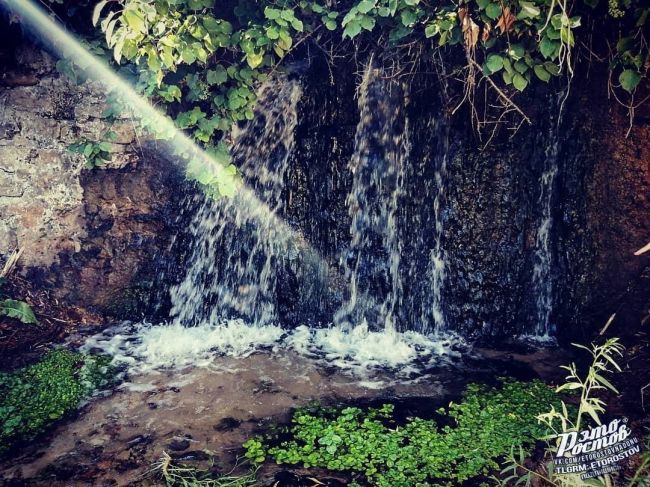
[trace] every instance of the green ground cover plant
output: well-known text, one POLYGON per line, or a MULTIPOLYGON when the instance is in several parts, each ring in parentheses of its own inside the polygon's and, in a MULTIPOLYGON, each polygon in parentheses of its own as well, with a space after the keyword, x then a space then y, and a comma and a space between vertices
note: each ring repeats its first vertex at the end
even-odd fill
POLYGON ((393 420, 394 406, 387 404, 379 408, 362 409, 357 407, 347 407, 341 410, 323 407, 299 409, 293 414, 291 425, 279 433, 253 438, 245 443, 246 457, 257 465, 271 458, 278 463, 324 468, 329 470, 352 472, 356 478, 381 487, 407 487, 431 485, 457 485, 469 479, 479 479, 499 469, 499 461, 511 451, 512 445, 520 445, 527 451, 531 450, 536 441, 549 433, 548 426, 537 422, 537 416, 562 403, 552 388, 540 381, 525 382, 503 379, 499 387, 469 384, 460 402, 451 402, 447 408, 440 408, 436 419, 411 418, 401 425, 393 420))
POLYGON ((0 373, 0 453, 5 452, 18 442, 32 439, 53 422, 62 418, 79 407, 80 403, 98 388, 108 385, 114 375, 109 365, 110 358, 105 356, 91 356, 62 349, 56 349, 47 353, 41 361, 29 366, 10 373, 0 373))

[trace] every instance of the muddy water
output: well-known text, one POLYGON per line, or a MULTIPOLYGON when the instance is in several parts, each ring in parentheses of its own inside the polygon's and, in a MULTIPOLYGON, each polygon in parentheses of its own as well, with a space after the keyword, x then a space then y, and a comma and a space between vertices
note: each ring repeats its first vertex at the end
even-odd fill
MULTIPOLYGON (((148 472, 164 451, 176 458, 201 461, 214 456, 217 465, 228 471, 242 453, 241 444, 252 435, 266 431, 274 423, 288 421, 290 409, 317 399, 329 404, 395 402, 408 414, 425 414, 458 395, 469 380, 488 382, 494 377, 507 374, 525 378, 543 375, 556 368, 552 354, 538 351, 532 355, 485 351, 473 360, 481 366, 472 367, 471 360, 460 369, 445 368, 431 369, 410 382, 395 382, 390 371, 376 371, 354 376, 340 369, 330 368, 290 351, 273 353, 256 353, 244 358, 218 357, 207 367, 152 372, 132 378, 107 397, 96 398, 84 407, 77 417, 60 424, 51 432, 10 459, 0 463, 0 477, 9 485, 55 485, 65 486, 150 484, 156 482, 148 472)), ((266 467, 260 472, 260 485, 271 485, 278 468, 266 467)))
POLYGON ((244 358, 217 358, 210 367, 160 372, 137 377, 107 397, 96 399, 86 406, 77 418, 59 426, 35 446, 26 449, 23 454, 0 467, 1 476, 7 479, 34 479, 37 484, 62 485, 127 485, 137 480, 166 451, 175 456, 204 457, 206 452, 215 455, 219 464, 231 465, 241 450, 240 445, 255 432, 265 430, 273 421, 287 421, 289 409, 319 399, 329 402, 344 402, 375 399, 379 397, 442 397, 445 389, 438 376, 431 376, 410 384, 393 384, 388 375, 379 372, 362 379, 318 367, 309 359, 287 352, 279 355, 260 353, 244 358))

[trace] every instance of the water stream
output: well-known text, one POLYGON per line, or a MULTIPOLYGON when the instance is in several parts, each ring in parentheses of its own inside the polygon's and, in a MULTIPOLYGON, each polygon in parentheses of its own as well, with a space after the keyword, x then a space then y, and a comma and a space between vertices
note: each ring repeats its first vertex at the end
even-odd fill
POLYGON ((551 117, 544 147, 543 162, 543 171, 540 178, 539 196, 537 202, 540 214, 535 241, 533 276, 533 290, 535 298, 535 304, 536 318, 534 330, 534 336, 537 341, 552 341, 555 333, 555 326, 551 319, 554 298, 553 271, 554 260, 553 249, 553 209, 554 197, 558 168, 560 145, 560 126, 562 119, 562 104, 565 96, 562 92, 551 97, 551 117))
POLYGON ((358 99, 360 118, 356 131, 354 153, 348 166, 353 176, 352 189, 347 200, 351 221, 351 241, 342 261, 346 281, 349 285, 349 297, 333 318, 335 325, 348 329, 359 327, 391 333, 396 330, 396 310, 401 305, 402 283, 400 271, 401 246, 398 233, 397 209, 404 190, 404 169, 409 153, 408 123, 401 112, 402 97, 401 88, 397 83, 384 80, 380 69, 374 68, 371 61, 366 68, 359 89, 358 99))
POLYGON ((297 121, 297 105, 302 91, 298 81, 277 77, 262 86, 259 92, 254 119, 237 134, 232 152, 245 181, 266 207, 257 212, 248 205, 240 203, 238 194, 231 198, 214 199, 200 195, 190 199, 187 204, 194 213, 189 230, 192 248, 185 277, 181 283, 171 289, 172 318, 176 323, 186 326, 219 322, 227 319, 238 318, 260 326, 278 324, 277 302, 275 294, 278 268, 288 251, 292 236, 286 229, 278 226, 266 213, 276 214, 282 211, 282 195, 289 159, 294 143, 294 131, 297 121), (196 198, 201 202, 196 209, 196 198))

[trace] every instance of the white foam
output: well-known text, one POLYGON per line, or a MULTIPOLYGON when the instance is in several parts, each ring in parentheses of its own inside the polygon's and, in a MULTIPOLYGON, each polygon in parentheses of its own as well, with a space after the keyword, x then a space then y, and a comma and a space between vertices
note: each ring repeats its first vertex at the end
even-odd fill
POLYGON ((116 334, 114 329, 90 338, 82 348, 83 352, 98 349, 114 357, 114 364, 126 366, 131 373, 142 373, 160 369, 173 368, 178 369, 192 366, 205 367, 210 365, 215 357, 224 355, 239 357, 245 357, 262 348, 275 346, 285 332, 280 327, 270 326, 250 327, 240 320, 233 320, 215 325, 207 324, 191 327, 184 327, 179 324, 165 324, 155 325, 144 323, 133 325, 126 324, 119 327, 116 334))
POLYGON ((399 377, 411 377, 427 366, 447 361, 451 357, 462 355, 453 348, 468 347, 461 338, 452 334, 438 335, 424 335, 410 331, 401 333, 393 331, 376 332, 361 326, 349 330, 337 327, 319 329, 302 326, 292 330, 284 330, 278 326, 250 326, 240 320, 233 320, 214 325, 207 323, 192 327, 184 327, 179 324, 124 324, 89 338, 81 349, 86 352, 99 350, 114 357, 114 363, 125 367, 130 375, 134 375, 167 369, 181 369, 191 367, 211 367, 218 356, 246 357, 256 352, 264 351, 274 353, 282 349, 291 350, 303 356, 313 359, 322 364, 357 373, 379 368, 393 369, 399 377))

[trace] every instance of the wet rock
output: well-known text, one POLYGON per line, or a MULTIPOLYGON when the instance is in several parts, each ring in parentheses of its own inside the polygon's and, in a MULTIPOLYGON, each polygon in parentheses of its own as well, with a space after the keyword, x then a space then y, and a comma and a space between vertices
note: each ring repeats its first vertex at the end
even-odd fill
POLYGON ((126 441, 126 445, 129 449, 133 448, 137 446, 141 446, 150 444, 153 440, 152 435, 138 435, 126 441))
POLYGON ((239 427, 241 423, 241 421, 235 418, 231 417, 227 417, 221 419, 213 428, 217 431, 230 431, 239 427))
POLYGON ((180 453, 171 453, 172 458, 179 461, 197 461, 195 462, 203 461, 207 461, 213 459, 214 457, 206 452, 201 450, 193 450, 189 451, 180 453))
POLYGON ((178 191, 183 178, 172 162, 151 150, 145 155, 142 151, 149 146, 136 143, 133 125, 128 119, 118 122, 113 129, 117 135, 112 161, 100 170, 86 170, 83 156, 71 152, 67 146, 82 139, 101 140, 109 125, 100 117, 104 107, 105 90, 94 82, 75 85, 57 72, 50 56, 26 43, 14 47, 14 58, 36 83, 0 84, 0 200, 0 255, 18 247, 26 247, 21 259, 23 275, 38 285, 50 287, 55 297, 82 308, 94 307, 102 312, 120 317, 140 317, 151 309, 158 292, 163 251, 174 231, 169 226, 176 220, 167 216, 178 214, 182 191, 178 191))
POLYGON ((186 450, 190 445, 190 439, 186 437, 175 437, 168 443, 167 447, 172 451, 176 452, 186 450))

